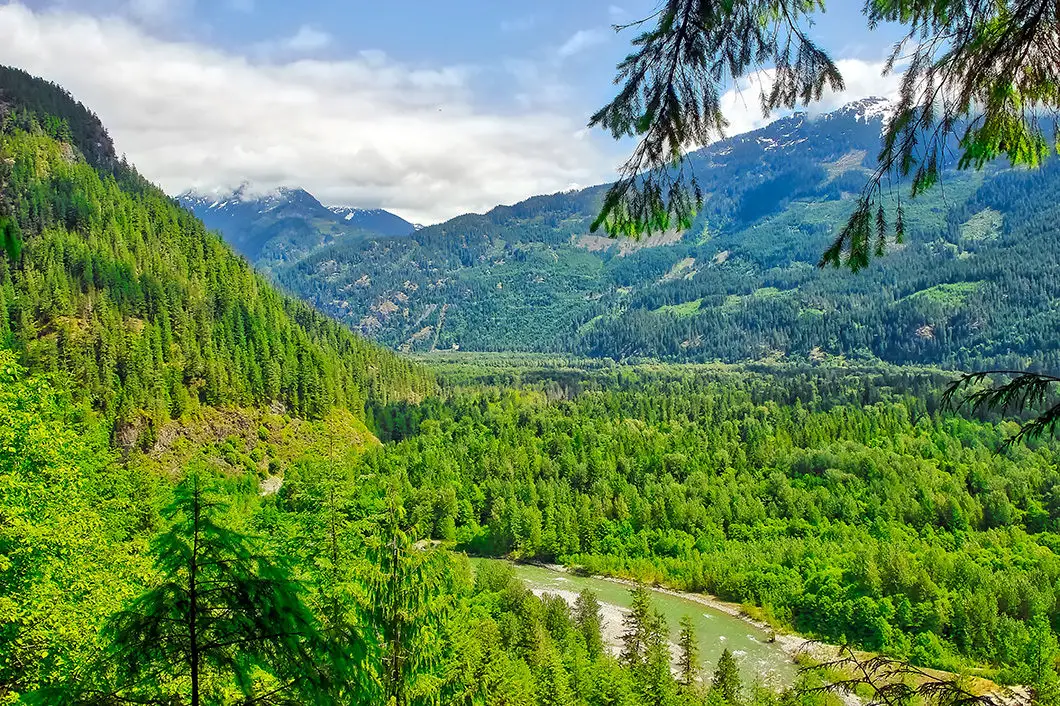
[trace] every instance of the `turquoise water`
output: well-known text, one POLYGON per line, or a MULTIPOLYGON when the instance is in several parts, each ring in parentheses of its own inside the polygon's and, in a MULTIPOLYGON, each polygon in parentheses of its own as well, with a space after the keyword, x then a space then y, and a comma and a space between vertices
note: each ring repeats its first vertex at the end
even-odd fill
MULTIPOLYGON (((680 620, 687 615, 692 619, 698 638, 705 676, 709 677, 724 648, 728 647, 737 659, 746 682, 775 686, 791 684, 797 669, 789 656, 777 644, 769 642, 769 635, 740 619, 694 601, 652 590, 653 605, 665 616, 675 643, 677 638, 680 620)), ((515 573, 530 589, 540 591, 567 591, 577 593, 590 588, 601 603, 627 609, 632 602, 628 587, 605 579, 576 576, 537 566, 515 564, 515 573)))

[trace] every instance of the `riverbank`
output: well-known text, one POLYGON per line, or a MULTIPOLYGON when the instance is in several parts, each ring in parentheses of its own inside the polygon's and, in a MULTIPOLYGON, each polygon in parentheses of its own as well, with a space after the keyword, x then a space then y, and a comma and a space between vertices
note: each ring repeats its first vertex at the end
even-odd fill
MULTIPOLYGON (((747 614, 742 605, 722 600, 712 595, 674 590, 660 585, 649 585, 651 591, 698 604, 736 619, 770 636, 772 643, 779 647, 795 664, 820 663, 835 660, 840 656, 842 650, 839 646, 808 638, 789 631, 780 630, 747 614)), ((1025 686, 1003 687, 989 679, 980 676, 964 675, 968 682, 966 688, 976 695, 988 696, 999 706, 1028 706, 1033 701, 1031 688, 1025 686)), ((570 576, 580 575, 562 565, 539 562, 524 562, 529 565, 570 576)), ((611 576, 593 575, 594 579, 632 588, 641 585, 634 581, 611 576)), ((922 668, 924 677, 945 680, 957 678, 957 674, 936 669, 922 668)), ((875 657, 874 653, 855 651, 858 658, 863 660, 875 657)), ((853 703, 845 699, 845 703, 853 703)))
MULTIPOLYGON (((780 647, 792 660, 797 662, 806 657, 821 662, 835 659, 839 653, 840 647, 803 637, 799 635, 778 630, 774 627, 747 614, 741 605, 725 601, 711 595, 680 591, 657 585, 651 585, 651 589, 656 592, 696 603, 738 619, 772 637, 772 641, 780 647)), ((632 588, 638 586, 637 582, 615 577, 594 575, 594 578, 632 588)), ((563 565, 534 562, 529 563, 559 573, 570 574, 569 569, 563 565)))

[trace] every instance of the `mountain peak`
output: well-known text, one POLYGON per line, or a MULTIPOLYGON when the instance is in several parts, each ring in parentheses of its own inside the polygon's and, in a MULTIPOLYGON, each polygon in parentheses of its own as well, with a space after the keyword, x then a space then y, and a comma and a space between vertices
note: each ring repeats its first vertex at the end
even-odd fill
POLYGON ((877 118, 887 121, 894 110, 894 104, 891 100, 877 96, 873 96, 850 102, 834 112, 843 115, 853 115, 854 119, 860 122, 869 122, 877 118))
POLYGON ((210 189, 188 189, 177 196, 178 201, 196 208, 225 208, 242 205, 257 205, 263 211, 296 201, 310 201, 319 205, 314 198, 303 189, 284 186, 267 189, 262 188, 249 182, 244 182, 235 188, 225 187, 217 187, 210 189))
POLYGON ((319 246, 328 244, 338 237, 371 235, 384 237, 405 236, 414 232, 415 226, 386 210, 341 206, 324 207, 313 195, 301 188, 285 186, 266 189, 245 182, 234 189, 224 187, 205 190, 190 190, 178 195, 177 200, 201 219, 212 229, 219 231, 238 250, 254 262, 267 266, 279 261, 289 261, 319 246))

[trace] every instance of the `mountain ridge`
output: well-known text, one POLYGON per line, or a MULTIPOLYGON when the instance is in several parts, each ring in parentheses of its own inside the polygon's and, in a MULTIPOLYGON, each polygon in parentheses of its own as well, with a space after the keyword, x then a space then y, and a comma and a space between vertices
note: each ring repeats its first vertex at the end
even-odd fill
POLYGON ((232 190, 217 189, 204 192, 188 190, 176 196, 176 201, 202 219, 210 229, 223 232, 226 240, 260 269, 267 271, 276 266, 302 257, 315 248, 345 237, 387 237, 408 235, 415 231, 415 225, 383 209, 365 209, 341 206, 326 206, 305 190, 297 187, 284 187, 262 190, 246 183, 232 190))
POLYGON ((607 185, 543 195, 429 226, 405 238, 368 238, 331 242, 275 269, 271 275, 286 288, 364 334, 402 350, 540 351, 617 358, 736 362, 781 356, 811 361, 829 356, 961 367, 990 363, 1020 365, 1054 359, 1055 347, 1029 332, 1012 333, 1030 319, 1041 321, 1046 332, 1060 332, 1052 295, 1043 293, 1031 279, 1054 280, 1046 268, 1056 250, 1057 232, 1048 223, 1060 179, 1054 162, 1034 173, 993 165, 982 173, 946 170, 943 188, 906 203, 906 239, 864 274, 817 269, 817 262, 851 212, 853 200, 871 173, 891 104, 883 99, 863 99, 818 117, 799 112, 688 154, 688 167, 695 169, 707 200, 689 230, 628 241, 608 239, 590 232, 607 185), (1021 260, 1025 242, 1034 242, 1044 257, 1021 260), (978 227, 987 234, 977 240, 966 235, 978 227))
POLYGON ((98 167, 77 153, 85 150, 67 140, 102 130, 96 117, 60 88, 39 79, 26 80, 23 72, 0 72, 0 90, 16 119, 3 121, 0 131, 0 230, 5 246, 0 255, 0 345, 14 349, 33 372, 54 373, 77 381, 77 396, 104 416, 122 446, 151 446, 163 425, 205 407, 236 405, 264 407, 274 404, 303 417, 318 418, 341 406, 363 420, 368 406, 396 399, 415 400, 433 388, 433 377, 418 366, 354 334, 301 301, 280 291, 197 219, 123 162, 98 167), (41 111, 52 101, 60 102, 62 120, 41 111))

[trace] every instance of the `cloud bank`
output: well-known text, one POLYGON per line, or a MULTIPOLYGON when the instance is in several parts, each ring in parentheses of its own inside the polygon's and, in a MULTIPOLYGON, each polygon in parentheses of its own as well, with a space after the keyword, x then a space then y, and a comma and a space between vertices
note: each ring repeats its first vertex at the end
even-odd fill
MULTIPOLYGON (((621 159, 603 134, 591 135, 584 128, 586 116, 568 106, 571 87, 560 75, 546 82, 541 76, 555 70, 555 50, 544 59, 497 62, 513 78, 506 97, 517 109, 506 112, 475 100, 475 67, 447 66, 424 68, 403 65, 379 51, 365 51, 348 59, 312 59, 315 51, 336 48, 328 34, 308 25, 264 49, 251 46, 246 55, 194 43, 160 39, 128 18, 130 8, 152 17, 181 9, 193 0, 127 0, 126 15, 93 16, 68 7, 36 11, 19 4, 0 5, 0 63, 14 65, 61 84, 102 117, 117 145, 143 173, 173 195, 190 187, 202 191, 234 188, 247 181, 264 190, 282 186, 304 187, 327 204, 387 208, 415 222, 429 223, 539 194, 609 181, 621 159)), ((848 90, 826 97, 813 111, 829 110, 855 98, 891 93, 898 79, 879 79, 881 65, 855 60, 840 61, 848 90)), ((756 83, 769 80, 769 72, 759 72, 723 97, 731 135, 765 125, 758 106, 756 83)), ((571 56, 592 47, 606 34, 587 30, 573 34, 559 49, 560 56, 571 56)))
MULTIPOLYGON (((326 61, 303 58, 281 62, 258 61, 198 44, 163 41, 119 17, 99 18, 68 11, 34 12, 21 5, 0 6, 0 60, 61 84, 102 117, 117 145, 142 172, 172 194, 188 188, 207 190, 250 182, 263 186, 302 186, 327 203, 389 208, 413 221, 430 222, 544 193, 608 179, 611 165, 583 134, 583 116, 567 116, 554 112, 526 112, 512 116, 476 106, 470 85, 473 70, 459 67, 422 69, 400 65, 379 52, 366 52, 352 59, 326 61)), ((304 34, 295 43, 301 51, 322 44, 319 37, 304 34)))
MULTIPOLYGON (((898 97, 901 73, 882 76, 885 65, 884 61, 872 62, 855 59, 841 59, 836 61, 845 82, 845 90, 837 92, 827 89, 822 95, 821 100, 807 107, 799 107, 810 115, 815 116, 835 110, 850 102, 867 97, 880 97, 893 100, 898 97)), ((722 109, 729 122, 726 134, 731 136, 759 128, 775 120, 779 115, 763 117, 760 105, 760 93, 771 85, 774 73, 771 69, 752 73, 740 81, 738 85, 724 93, 721 98, 722 109)))

